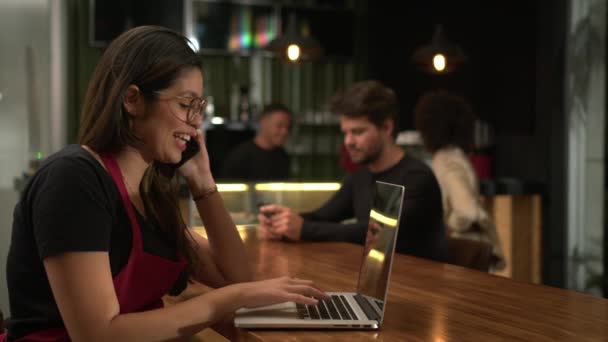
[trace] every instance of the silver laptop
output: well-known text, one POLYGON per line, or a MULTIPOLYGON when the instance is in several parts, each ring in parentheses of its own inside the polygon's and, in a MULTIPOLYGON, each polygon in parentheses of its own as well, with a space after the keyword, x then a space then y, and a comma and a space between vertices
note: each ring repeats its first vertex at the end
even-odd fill
POLYGON ((370 212, 366 241, 362 251, 363 256, 359 274, 359 279, 356 293, 348 292, 328 292, 332 299, 320 300, 317 305, 303 305, 289 302, 250 309, 241 309, 236 312, 235 321, 235 326, 245 328, 351 329, 378 329, 382 325, 390 278, 392 263, 400 220, 404 191, 404 186, 376 181, 373 202, 370 212))

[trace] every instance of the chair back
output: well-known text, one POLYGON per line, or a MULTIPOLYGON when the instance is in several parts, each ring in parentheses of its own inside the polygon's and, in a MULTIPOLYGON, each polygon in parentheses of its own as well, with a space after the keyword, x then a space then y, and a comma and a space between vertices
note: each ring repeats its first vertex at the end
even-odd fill
POLYGON ((448 238, 448 263, 465 267, 485 272, 488 272, 490 268, 492 259, 492 245, 485 242, 467 239, 457 238, 448 238))

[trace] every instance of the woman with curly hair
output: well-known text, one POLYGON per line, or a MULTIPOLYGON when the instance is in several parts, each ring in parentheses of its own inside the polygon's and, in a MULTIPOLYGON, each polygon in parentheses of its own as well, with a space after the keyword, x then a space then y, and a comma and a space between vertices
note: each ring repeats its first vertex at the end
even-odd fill
POLYGON ((416 129, 420 132, 425 147, 432 155, 432 168, 437 178, 441 188, 444 211, 444 220, 447 226, 446 230, 451 237, 458 238, 464 238, 484 241, 492 245, 492 260, 491 269, 495 270, 504 268, 504 258, 495 227, 481 204, 477 177, 467 154, 473 148, 473 128, 475 116, 468 102, 463 98, 444 91, 433 91, 423 95, 416 104, 414 113, 416 129))

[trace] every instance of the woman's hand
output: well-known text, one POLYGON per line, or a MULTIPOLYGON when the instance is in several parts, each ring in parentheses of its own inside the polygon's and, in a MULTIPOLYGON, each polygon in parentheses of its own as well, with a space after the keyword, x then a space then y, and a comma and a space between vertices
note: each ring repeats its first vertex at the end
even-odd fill
POLYGON ((182 166, 178 170, 181 175, 185 178, 189 185, 192 192, 196 193, 213 188, 215 184, 210 169, 210 162, 204 139, 204 135, 201 129, 197 129, 197 135, 191 138, 196 140, 201 150, 196 154, 182 166))
POLYGON ((275 304, 291 301, 302 304, 315 305, 318 303, 318 298, 323 299, 329 299, 329 296, 317 288, 312 281, 284 276, 277 278, 267 280, 238 284, 243 287, 243 306, 249 308, 275 304))

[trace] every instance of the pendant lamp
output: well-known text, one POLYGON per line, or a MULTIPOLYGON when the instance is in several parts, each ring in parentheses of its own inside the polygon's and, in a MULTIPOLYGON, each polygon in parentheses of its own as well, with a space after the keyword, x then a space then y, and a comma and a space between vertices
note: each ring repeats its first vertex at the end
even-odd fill
POLYGON ((434 74, 446 74, 457 70, 467 59, 461 47, 448 41, 443 32, 442 25, 436 25, 432 39, 429 44, 417 48, 412 56, 413 62, 419 66, 423 71, 434 74))
POLYGON ((322 48, 318 41, 311 36, 307 30, 304 32, 297 30, 295 13, 290 13, 287 24, 287 29, 279 36, 266 45, 264 49, 271 52, 276 56, 292 62, 296 62, 300 60, 311 60, 319 58, 322 54, 322 48))

